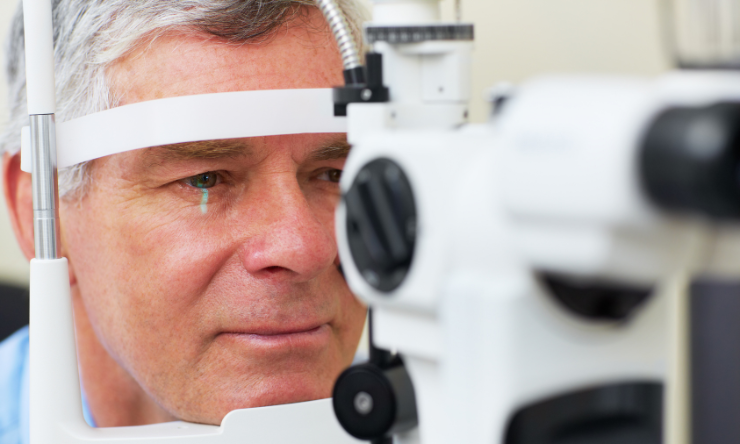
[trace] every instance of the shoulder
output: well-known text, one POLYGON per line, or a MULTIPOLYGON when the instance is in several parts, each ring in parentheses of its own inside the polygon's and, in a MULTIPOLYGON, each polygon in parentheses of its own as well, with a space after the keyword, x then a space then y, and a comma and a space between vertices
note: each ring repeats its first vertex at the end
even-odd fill
POLYGON ((27 435, 26 431, 28 416, 28 350, 29 338, 28 327, 24 327, 2 342, 0 342, 0 444, 19 444, 27 442, 27 435))

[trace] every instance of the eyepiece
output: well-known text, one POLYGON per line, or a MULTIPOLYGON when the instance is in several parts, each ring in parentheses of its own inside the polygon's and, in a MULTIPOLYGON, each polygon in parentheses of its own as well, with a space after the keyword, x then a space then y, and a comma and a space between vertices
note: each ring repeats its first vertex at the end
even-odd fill
POLYGON ((678 107, 665 110, 657 116, 650 126, 643 140, 640 156, 640 173, 644 191, 655 204, 668 210, 693 213, 721 219, 740 219, 740 103, 725 102, 703 107, 678 107))
POLYGON ((414 194, 408 179, 400 166, 390 159, 380 158, 370 162, 359 171, 351 187, 343 197, 347 210, 346 226, 348 242, 354 263, 367 283, 382 292, 388 293, 399 287, 408 274, 413 258, 416 244, 417 216, 414 194))

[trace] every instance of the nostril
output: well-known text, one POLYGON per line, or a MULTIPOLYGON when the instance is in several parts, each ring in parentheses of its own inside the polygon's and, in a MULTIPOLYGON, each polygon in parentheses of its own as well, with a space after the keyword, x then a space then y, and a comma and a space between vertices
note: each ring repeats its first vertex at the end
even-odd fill
POLYGON ((279 272, 284 270, 284 268, 279 266, 271 266, 265 268, 264 271, 265 272, 269 274, 275 274, 279 272))

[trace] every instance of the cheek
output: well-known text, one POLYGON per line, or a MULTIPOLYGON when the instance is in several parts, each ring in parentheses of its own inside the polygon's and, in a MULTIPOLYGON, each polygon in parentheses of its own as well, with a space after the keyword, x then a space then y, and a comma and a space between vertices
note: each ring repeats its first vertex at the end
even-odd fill
POLYGON ((198 205, 176 211, 154 210, 148 205, 124 204, 92 197, 82 208, 68 210, 62 220, 70 221, 64 229, 68 234, 69 256, 75 270, 79 292, 83 297, 87 311, 100 338, 115 355, 123 355, 128 362, 150 362, 167 356, 166 350, 161 350, 161 344, 169 342, 169 338, 192 338, 191 343, 179 342, 182 346, 178 351, 184 355, 197 352, 204 339, 198 333, 197 300, 224 258, 220 251, 223 235, 216 230, 208 229, 198 205), (156 337, 160 346, 142 346, 156 337))
POLYGON ((209 215, 204 215, 199 205, 172 213, 146 214, 131 217, 120 225, 121 241, 121 269, 135 272, 136 280, 118 277, 125 281, 126 292, 138 306, 148 308, 152 319, 168 324, 173 323, 186 326, 185 319, 193 319, 187 314, 197 304, 199 296, 203 293, 213 277, 230 255, 228 235, 218 223, 211 223, 209 215))

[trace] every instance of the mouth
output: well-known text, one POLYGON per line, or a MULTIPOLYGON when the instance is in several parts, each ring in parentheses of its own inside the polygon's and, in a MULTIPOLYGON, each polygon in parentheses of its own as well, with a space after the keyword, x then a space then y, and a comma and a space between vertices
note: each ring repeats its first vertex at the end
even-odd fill
POLYGON ((255 331, 229 331, 220 333, 219 336, 228 341, 234 341, 252 348, 261 349, 267 351, 273 350, 277 351, 283 349, 302 349, 306 350, 323 348, 329 342, 331 335, 331 327, 327 324, 320 324, 320 325, 308 328, 292 329, 262 329, 255 331))

